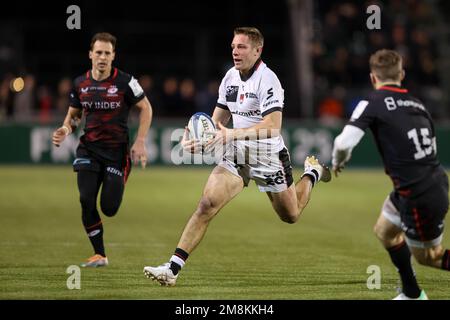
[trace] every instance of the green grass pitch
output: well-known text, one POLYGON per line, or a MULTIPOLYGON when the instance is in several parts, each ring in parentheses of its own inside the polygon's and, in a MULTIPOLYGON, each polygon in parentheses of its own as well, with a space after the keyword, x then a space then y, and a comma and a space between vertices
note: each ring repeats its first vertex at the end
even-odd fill
MULTIPOLYGON (((105 232, 105 243, 110 266, 97 269, 81 269, 81 290, 69 290, 66 285, 68 266, 78 264, 91 255, 92 249, 82 227, 75 176, 70 167, 53 166, 1 166, 0 172, 0 299, 295 299, 390 299, 395 296, 398 278, 387 254, 373 234, 372 227, 378 216, 383 200, 391 189, 390 179, 380 170, 349 170, 328 184, 321 183, 315 188, 309 205, 297 223, 292 225, 281 222, 271 207, 266 195, 259 192, 254 183, 222 210, 210 225, 207 234, 182 271, 175 288, 162 287, 144 277, 142 270, 145 265, 154 265, 166 262, 174 250, 183 227, 196 205, 211 168, 195 169, 187 167, 175 168, 149 167, 145 170, 134 168, 127 185, 121 209, 115 218, 103 217, 105 232), (381 269, 381 289, 369 290, 366 285, 369 265, 378 265, 381 269)), ((420 266, 414 263, 420 283, 431 299, 446 299, 450 297, 450 273, 420 266)), ((443 245, 450 248, 450 237, 447 230, 443 245)), ((300 169, 296 169, 296 179, 300 174, 300 169)))

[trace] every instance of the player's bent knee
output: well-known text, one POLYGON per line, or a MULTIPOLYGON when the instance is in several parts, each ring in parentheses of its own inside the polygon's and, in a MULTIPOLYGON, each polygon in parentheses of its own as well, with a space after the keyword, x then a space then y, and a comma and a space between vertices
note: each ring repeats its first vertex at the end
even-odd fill
POLYGON ((119 207, 119 205, 113 204, 101 204, 101 209, 104 214, 109 217, 111 217, 115 216, 118 211, 119 207))
POLYGON ((281 211, 283 212, 278 212, 278 214, 281 220, 289 224, 293 224, 297 222, 300 216, 299 212, 291 213, 293 212, 285 211, 281 211))
POLYGON ((396 243, 401 240, 394 237, 395 238, 390 238, 389 235, 384 227, 378 224, 375 224, 373 231, 378 240, 382 243, 385 248, 389 248, 399 243, 396 243))
POLYGON ((209 218, 213 216, 218 211, 218 207, 209 197, 205 196, 203 196, 199 202, 197 209, 195 213, 199 216, 204 218, 205 217, 209 218))
POLYGON ((281 217, 281 219, 282 221, 287 223, 289 224, 293 224, 297 222, 298 221, 298 217, 294 217, 290 216, 291 217, 281 217))
POLYGON ((386 231, 384 227, 378 224, 375 224, 373 228, 373 231, 376 237, 381 241, 386 241, 388 237, 386 231))

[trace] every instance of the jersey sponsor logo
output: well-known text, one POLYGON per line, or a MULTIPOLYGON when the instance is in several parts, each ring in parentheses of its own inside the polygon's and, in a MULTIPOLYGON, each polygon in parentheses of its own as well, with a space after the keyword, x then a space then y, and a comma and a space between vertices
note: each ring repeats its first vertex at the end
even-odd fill
POLYGON ((229 102, 236 102, 237 100, 237 96, 239 88, 238 86, 227 86, 226 89, 226 101, 229 102))
POLYGON ((100 86, 92 86, 83 88, 82 89, 83 92, 92 91, 106 91, 107 89, 106 87, 100 86))
POLYGON ((119 176, 122 177, 123 175, 122 171, 116 168, 112 167, 107 167, 106 170, 108 172, 119 176))
POLYGON ((261 111, 259 110, 251 110, 246 112, 238 111, 231 111, 231 113, 237 115, 246 117, 250 117, 261 116, 261 111))
POLYGON ((97 230, 94 230, 89 233, 88 232, 88 237, 93 237, 100 233, 100 229, 95 229, 97 230))
POLYGON ((108 88, 100 86, 96 87, 98 86, 91 86, 89 87, 81 87, 81 93, 88 93, 90 91, 105 91, 109 90, 108 88))
POLYGON ((87 158, 76 158, 73 163, 73 165, 89 164, 91 163, 91 160, 87 158))
POLYGON ((113 95, 113 94, 117 93, 118 89, 115 85, 113 85, 109 87, 107 91, 109 95, 113 95))
POLYGON ((252 99, 258 99, 257 95, 255 93, 247 92, 249 93, 245 93, 245 98, 252 99))
POLYGON ((271 100, 273 101, 269 101, 264 104, 263 107, 267 107, 273 104, 278 103, 279 103, 279 100, 271 100))
POLYGON ((82 101, 84 102, 81 102, 83 108, 87 109, 104 110, 113 110, 121 107, 121 103, 120 101, 116 102, 100 101, 91 102, 87 101, 82 101))
POLYGON ((353 112, 351 117, 350 121, 354 121, 354 120, 358 119, 365 110, 367 106, 369 103, 369 101, 365 100, 361 100, 356 107, 353 112))
POLYGON ((400 99, 396 100, 392 97, 385 97, 384 101, 388 110, 391 111, 396 110, 398 106, 399 107, 410 107, 417 108, 421 110, 425 111, 425 107, 420 103, 412 100, 404 100, 400 99))
POLYGON ((133 76, 132 78, 128 84, 132 91, 135 97, 138 97, 144 93, 143 89, 142 88, 138 82, 133 76))

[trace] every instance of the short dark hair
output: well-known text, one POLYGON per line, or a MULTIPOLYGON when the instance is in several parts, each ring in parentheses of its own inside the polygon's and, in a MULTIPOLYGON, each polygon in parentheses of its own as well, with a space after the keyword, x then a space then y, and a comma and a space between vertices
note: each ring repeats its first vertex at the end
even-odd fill
POLYGON ((263 46, 264 44, 264 38, 262 34, 257 28, 253 27, 236 27, 234 30, 234 35, 243 34, 248 36, 249 38, 253 43, 255 45, 263 46))
POLYGON ((96 33, 92 38, 90 46, 90 50, 92 50, 94 45, 96 41, 108 42, 112 44, 113 50, 114 52, 115 50, 117 40, 116 37, 109 33, 105 32, 100 32, 102 33, 96 33))
POLYGON ((381 49, 372 54, 369 61, 370 67, 371 72, 375 74, 380 81, 386 81, 391 80, 396 81, 401 80, 401 78, 403 67, 403 62, 402 58, 400 54, 393 50, 381 49))

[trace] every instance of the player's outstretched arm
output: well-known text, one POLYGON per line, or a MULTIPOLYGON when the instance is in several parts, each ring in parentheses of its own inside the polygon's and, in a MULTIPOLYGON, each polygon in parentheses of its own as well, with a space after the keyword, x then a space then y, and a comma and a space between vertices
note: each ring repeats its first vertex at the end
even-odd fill
POLYGON ((147 152, 145 144, 148 131, 151 125, 153 112, 152 107, 148 99, 145 97, 135 105, 140 109, 139 124, 137 135, 134 143, 131 149, 131 158, 134 164, 137 165, 139 161, 143 169, 145 168, 147 161, 147 152))
POLYGON ((52 142, 55 146, 59 147, 60 144, 64 141, 66 137, 74 131, 77 127, 79 125, 82 114, 82 109, 75 108, 70 106, 68 112, 64 120, 63 125, 54 131, 52 137, 52 142))
POLYGON ((340 135, 336 137, 334 142, 332 154, 332 164, 335 175, 337 177, 351 157, 351 153, 353 149, 360 141, 364 135, 364 131, 357 127, 352 125, 346 125, 340 135))

